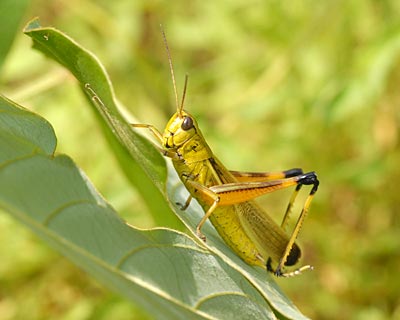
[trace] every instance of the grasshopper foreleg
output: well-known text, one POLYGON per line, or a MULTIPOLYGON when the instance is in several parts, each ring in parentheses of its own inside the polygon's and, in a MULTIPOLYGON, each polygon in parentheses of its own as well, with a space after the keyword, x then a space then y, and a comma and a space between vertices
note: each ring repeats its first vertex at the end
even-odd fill
POLYGON ((208 188, 192 180, 188 179, 187 184, 192 188, 193 188, 196 193, 199 193, 199 197, 204 198, 202 199, 207 199, 207 202, 211 203, 211 205, 203 217, 198 224, 196 228, 196 235, 200 238, 205 242, 206 241, 206 237, 205 236, 201 231, 201 229, 204 224, 218 206, 220 199, 220 197, 214 192, 208 188))

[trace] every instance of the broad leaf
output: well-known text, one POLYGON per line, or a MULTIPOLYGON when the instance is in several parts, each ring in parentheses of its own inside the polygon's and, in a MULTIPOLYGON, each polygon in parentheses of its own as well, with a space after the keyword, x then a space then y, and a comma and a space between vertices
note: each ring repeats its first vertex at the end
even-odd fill
POLYGON ((26 7, 29 3, 29 0, 0 0, 0 19, 1 23, 0 34, 0 70, 4 62, 6 56, 13 42, 15 36, 18 32, 19 27, 25 12, 26 7))
MULTIPOLYGON (((239 318, 246 318, 249 314, 253 314, 255 305, 266 317, 274 318, 268 305, 287 318, 300 319, 304 317, 297 309, 281 292, 272 278, 265 270, 247 265, 228 248, 209 223, 202 228, 207 238, 207 244, 200 244, 210 250, 199 253, 195 250, 180 250, 180 259, 165 251, 161 254, 167 261, 160 262, 160 254, 149 255, 149 258, 133 259, 131 265, 132 275, 139 276, 157 287, 160 281, 168 287, 184 289, 184 294, 175 299, 191 306, 222 318, 230 311, 239 318), (166 263, 182 267, 189 266, 187 270, 176 268, 177 276, 171 283, 166 277, 161 266, 166 263), (198 293, 215 285, 219 285, 212 299, 193 299, 185 295, 191 296, 194 292, 198 293), (156 268, 159 273, 158 277, 152 273, 150 277, 142 274, 140 265, 146 272, 156 268), (231 289, 229 282, 237 283, 242 290, 236 291, 231 289), (220 274, 213 268, 217 265, 225 270, 220 274), (225 276, 229 273, 230 281, 226 281, 225 276), (225 278, 223 283, 215 279, 225 278), (215 256, 206 252, 214 252, 215 256)), ((175 172, 168 170, 164 161, 152 144, 134 131, 118 111, 110 81, 103 68, 95 57, 68 37, 53 28, 42 28, 36 19, 26 27, 25 32, 33 39, 35 47, 70 70, 76 78, 92 104, 113 147, 123 166, 135 167, 135 172, 126 170, 127 175, 140 177, 138 188, 146 188, 142 180, 145 176, 164 196, 179 217, 192 232, 204 213, 194 200, 188 210, 183 213, 175 203, 184 203, 187 193, 179 182, 175 172)), ((160 215, 169 215, 168 211, 155 211, 160 215)), ((192 246, 199 250, 193 241, 192 246)))
POLYGON ((174 217, 159 190, 164 188, 163 182, 166 178, 167 172, 165 166, 165 162, 157 151, 149 146, 149 142, 131 130, 130 126, 121 116, 114 101, 114 95, 109 78, 105 73, 102 67, 94 56, 60 33, 50 29, 40 29, 35 19, 24 31, 35 39, 34 46, 70 70, 79 81, 84 91, 85 85, 90 84, 91 90, 102 93, 101 97, 107 108, 96 108, 96 115, 100 116, 102 128, 129 180, 136 186, 141 186, 138 190, 148 206, 157 225, 174 227, 178 226, 174 217), (37 26, 41 31, 32 31, 37 26), (113 131, 108 130, 113 127, 113 131))
POLYGON ((218 257, 197 245, 192 239, 181 233, 166 229, 138 230, 122 221, 116 213, 94 188, 80 169, 66 155, 54 155, 56 140, 52 127, 43 119, 21 108, 0 95, 0 207, 11 213, 41 237, 88 272, 110 287, 145 307, 155 317, 161 319, 194 319, 209 318, 220 315, 222 311, 239 312, 241 316, 248 317, 266 318, 272 314, 266 302, 248 281, 238 281, 241 277, 238 273, 218 257), (230 308, 230 301, 235 301, 237 310, 230 308))

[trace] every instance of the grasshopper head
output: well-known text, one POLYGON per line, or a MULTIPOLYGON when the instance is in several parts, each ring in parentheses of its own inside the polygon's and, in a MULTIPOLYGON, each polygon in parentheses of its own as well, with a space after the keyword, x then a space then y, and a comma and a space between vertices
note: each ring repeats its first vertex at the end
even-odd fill
POLYGON ((176 149, 184 145, 188 141, 195 136, 198 132, 198 128, 197 123, 193 117, 189 114, 181 109, 172 116, 167 125, 163 134, 163 144, 165 148, 170 149, 176 149))

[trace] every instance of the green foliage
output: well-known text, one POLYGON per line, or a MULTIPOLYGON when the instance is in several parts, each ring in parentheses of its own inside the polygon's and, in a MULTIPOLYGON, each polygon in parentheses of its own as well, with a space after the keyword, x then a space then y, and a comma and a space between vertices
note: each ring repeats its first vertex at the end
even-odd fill
POLYGON ((26 8, 29 3, 29 0, 2 0, 0 3, 0 19, 1 23, 0 34, 0 71, 3 64, 7 54, 11 46, 17 32, 22 19, 26 8))
MULTIPOLYGON (((235 270, 218 257, 207 252, 186 236, 166 229, 141 231, 127 225, 101 197, 83 174, 66 155, 54 155, 56 140, 51 126, 44 120, 20 108, 5 98, 1 98, 0 103, 0 152, 2 156, 0 170, 0 206, 11 213, 59 251, 105 284, 146 308, 157 319, 208 319, 213 316, 231 313, 229 319, 250 317, 275 318, 265 298, 278 308, 279 312, 291 318, 302 318, 292 306, 288 304, 273 284, 263 282, 263 275, 260 271, 256 280, 260 285, 249 282, 235 270), (258 291, 264 289, 264 298, 258 291), (234 301, 235 309, 230 306, 234 301)), ((47 29, 50 36, 54 33, 47 29)))
MULTIPOLYGON (((185 237, 170 230, 139 231, 125 224, 94 189, 85 177, 67 156, 54 156, 56 141, 53 130, 46 122, 19 108, 7 99, 2 99, 1 118, 4 148, 0 149, 3 159, 0 172, 0 203, 2 208, 12 213, 66 256, 110 287, 118 291, 145 307, 154 317, 167 319, 208 318, 214 316, 242 319, 250 316, 258 318, 275 318, 269 304, 279 313, 289 318, 299 319, 303 317, 282 294, 271 279, 267 278, 264 270, 252 268, 243 262, 230 251, 212 229, 208 233, 208 245, 221 259, 204 250, 185 237)), ((109 81, 101 66, 93 56, 60 32, 51 28, 42 28, 37 20, 33 20, 24 31, 34 40, 34 46, 69 69, 76 77, 89 96, 96 92, 91 100, 104 126, 119 144, 131 158, 130 164, 137 162, 160 190, 165 190, 166 170, 158 151, 149 143, 135 134, 116 108, 109 81)), ((193 231, 202 214, 200 207, 183 213, 175 204, 175 210, 193 231)), ((168 188, 171 199, 175 198, 177 180, 171 177, 168 188)), ((143 188, 143 177, 136 187, 143 188)), ((138 174, 128 170, 131 175, 138 174)), ((166 212, 158 211, 159 215, 166 212)))
POLYGON ((113 90, 106 74, 96 58, 65 36, 51 29, 41 29, 38 20, 33 20, 23 31, 34 39, 34 47, 67 68, 79 81, 83 90, 89 91, 85 86, 90 83, 90 90, 101 93, 101 98, 104 106, 99 106, 96 110, 103 129, 121 164, 126 174, 138 188, 151 211, 154 219, 160 225, 166 225, 172 220, 167 216, 172 214, 159 193, 155 190, 155 186, 163 191, 167 173, 163 159, 156 149, 143 146, 150 144, 131 130, 130 126, 122 117, 117 108, 113 95, 113 90))
MULTIPOLYGON (((278 283, 304 314, 316 319, 397 319, 400 311, 397 274, 400 249, 397 180, 399 176, 398 164, 400 160, 398 107, 400 10, 398 1, 316 1, 290 2, 237 0, 211 3, 203 1, 58 1, 33 0, 25 17, 40 16, 42 22, 65 31, 98 55, 113 79, 118 97, 142 123, 150 123, 161 129, 173 111, 172 89, 166 56, 158 26, 162 23, 166 31, 172 53, 179 92, 186 72, 190 74, 186 106, 196 118, 217 156, 230 168, 235 170, 272 171, 294 167, 317 171, 321 185, 299 238, 304 253, 303 262, 315 265, 315 271, 293 279, 279 279, 278 283)), ((1 92, 45 117, 51 122, 58 137, 57 151, 71 155, 121 216, 132 224, 144 227, 159 225, 173 226, 174 221, 156 222, 151 218, 153 210, 143 200, 144 196, 132 188, 126 163, 116 164, 112 157, 120 152, 114 140, 111 153, 102 140, 99 123, 87 109, 74 81, 59 68, 28 48, 29 40, 16 29, 5 28, 5 20, 0 20, 0 31, 9 30, 17 37, 0 75, 1 92)), ((31 318, 36 319, 141 319, 143 315, 126 303, 107 292, 3 214, 0 218, 0 312, 5 319, 31 318), (27 305, 28 315, 17 306, 27 305)), ((289 194, 265 196, 260 202, 278 220, 284 210, 289 194)), ((174 200, 182 195, 178 186, 176 191, 168 189, 174 200)), ((198 215, 195 206, 190 214, 198 215)), ((212 227, 205 232, 213 236, 212 227)), ((132 156, 125 153, 128 162, 132 156)))

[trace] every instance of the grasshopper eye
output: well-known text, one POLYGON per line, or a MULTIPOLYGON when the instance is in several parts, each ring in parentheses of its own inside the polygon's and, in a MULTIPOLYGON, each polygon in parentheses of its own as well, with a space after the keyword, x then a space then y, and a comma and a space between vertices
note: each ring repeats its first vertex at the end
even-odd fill
POLYGON ((185 117, 182 123, 181 128, 185 131, 186 131, 192 128, 193 126, 193 119, 191 117, 187 116, 188 117, 185 117))

